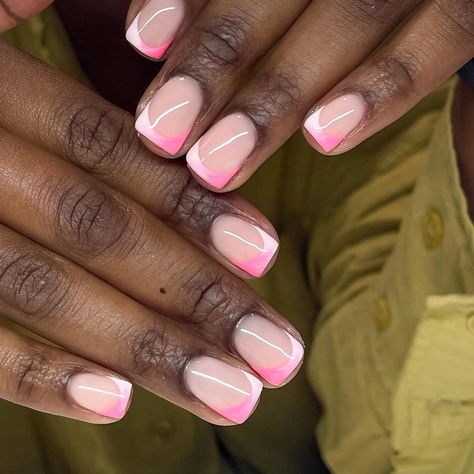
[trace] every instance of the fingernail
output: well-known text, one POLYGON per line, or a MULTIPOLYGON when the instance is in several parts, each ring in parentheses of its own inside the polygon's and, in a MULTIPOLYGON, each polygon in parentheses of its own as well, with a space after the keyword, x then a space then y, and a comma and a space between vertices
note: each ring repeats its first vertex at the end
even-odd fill
POLYGON ((245 114, 235 113, 224 118, 218 122, 192 147, 187 156, 187 163, 192 170, 205 181, 217 189, 223 188, 240 169, 245 161, 255 148, 257 141, 257 131, 253 123, 245 114))
POLYGON ((191 393, 209 407, 226 418, 236 423, 243 423, 252 413, 259 399, 263 386, 261 382, 254 376, 244 371, 231 366, 214 358, 206 356, 201 356, 191 360, 186 367, 184 376, 186 386, 191 393))
POLYGON ((189 135, 200 112, 203 102, 201 90, 197 82, 189 76, 178 76, 171 79, 160 88, 137 119, 136 128, 138 132, 171 155, 175 155, 183 145, 189 135))
POLYGON ((351 93, 340 96, 327 104, 322 106, 309 116, 305 122, 304 127, 318 143, 324 151, 329 152, 335 149, 352 131, 356 129, 366 115, 367 106, 361 95, 356 93, 351 93))
POLYGON ((213 244, 217 251, 237 267, 245 271, 255 277, 260 277, 268 266, 276 252, 279 246, 278 242, 265 231, 243 219, 230 215, 220 215, 213 223, 210 232, 210 237, 213 244))
POLYGON ((233 344, 238 352, 256 372, 273 385, 278 386, 288 379, 302 360, 304 352, 303 346, 291 335, 266 319, 257 315, 249 315, 242 318, 237 325, 233 335, 233 344))
POLYGON ((69 395, 74 402, 78 405, 97 414, 115 419, 119 419, 123 418, 128 408, 131 395, 132 385, 128 382, 112 376, 105 376, 88 373, 79 373, 71 377, 68 382, 67 389, 69 395))
POLYGON ((173 41, 185 15, 185 5, 183 0, 149 0, 136 17, 127 31, 126 38, 132 45, 148 57, 155 59, 160 59, 165 53, 173 41))

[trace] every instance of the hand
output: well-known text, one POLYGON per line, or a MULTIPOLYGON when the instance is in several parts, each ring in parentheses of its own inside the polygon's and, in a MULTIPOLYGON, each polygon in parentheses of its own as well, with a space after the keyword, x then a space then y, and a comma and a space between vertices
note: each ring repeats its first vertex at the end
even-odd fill
POLYGON ((167 55, 166 63, 143 97, 138 109, 137 129, 146 145, 160 156, 171 157, 188 152, 187 162, 195 177, 205 186, 213 190, 226 191, 237 188, 304 123, 303 131, 310 144, 323 153, 338 154, 351 149, 401 116, 474 56, 474 3, 470 0, 297 0, 285 1, 263 0, 132 0, 127 25, 127 39, 144 54, 157 60, 167 55))
POLYGON ((233 273, 260 275, 271 263, 277 248, 275 231, 257 211, 237 196, 219 197, 197 186, 182 163, 158 159, 141 145, 134 131, 132 117, 82 86, 0 41, 0 314, 58 345, 52 346, 0 328, 0 397, 39 410, 99 424, 123 417, 131 394, 131 381, 215 424, 241 423, 250 415, 258 400, 262 384, 278 386, 288 382, 300 365, 303 352, 300 335, 233 273), (212 257, 227 265, 227 271, 212 257))

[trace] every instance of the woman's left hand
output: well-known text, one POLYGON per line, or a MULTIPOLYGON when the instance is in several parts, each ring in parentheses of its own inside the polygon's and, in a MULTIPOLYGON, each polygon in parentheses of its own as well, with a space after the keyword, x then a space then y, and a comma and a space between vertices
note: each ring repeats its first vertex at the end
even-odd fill
POLYGON ((474 56, 474 2, 470 0, 295 0, 288 1, 260 0, 133 0, 129 11, 127 39, 145 55, 157 59, 167 55, 167 62, 144 96, 138 108, 137 128, 147 146, 161 156, 170 158, 187 152, 188 166, 203 185, 213 190, 229 191, 243 184, 263 162, 287 140, 302 123, 305 136, 314 148, 326 154, 340 154, 354 147, 400 117, 474 56), (265 55, 267 60, 261 65, 258 60, 265 55))

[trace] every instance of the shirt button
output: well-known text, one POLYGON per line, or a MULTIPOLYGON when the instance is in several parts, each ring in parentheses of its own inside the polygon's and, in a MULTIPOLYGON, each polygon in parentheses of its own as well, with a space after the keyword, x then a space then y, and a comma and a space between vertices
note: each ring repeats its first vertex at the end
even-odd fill
POLYGON ((467 327, 470 332, 474 335, 474 311, 472 312, 470 312, 467 316, 467 327))
POLYGON ((444 235, 444 221, 442 216, 440 212, 436 209, 432 209, 423 216, 421 223, 421 229, 423 242, 426 249, 431 250, 435 249, 441 246, 443 241, 444 235))
POLYGON ((153 435, 155 442, 159 444, 165 440, 171 437, 174 433, 174 425, 170 421, 166 420, 162 420, 154 424, 152 431, 153 431, 153 435))
POLYGON ((387 299, 383 297, 375 299, 376 306, 375 321, 376 328, 378 332, 383 332, 387 330, 390 325, 391 321, 391 313, 387 299))

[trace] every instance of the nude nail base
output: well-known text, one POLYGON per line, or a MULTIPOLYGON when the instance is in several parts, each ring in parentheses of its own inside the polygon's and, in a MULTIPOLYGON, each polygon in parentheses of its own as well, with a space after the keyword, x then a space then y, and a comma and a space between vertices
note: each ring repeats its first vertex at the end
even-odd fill
POLYGON ((156 47, 150 46, 143 42, 139 34, 138 23, 138 16, 127 31, 126 36, 127 41, 135 47, 139 51, 146 56, 152 59, 158 60, 162 58, 174 40, 174 37, 164 43, 160 46, 156 47))
POLYGON ((349 93, 336 98, 315 110, 305 121, 304 126, 308 132, 324 151, 328 153, 334 150, 355 130, 360 126, 366 114, 367 108, 365 101, 359 93, 349 93))
POLYGON ((240 424, 247 420, 254 410, 259 399, 263 386, 257 378, 246 372, 214 358, 206 356, 200 356, 191 360, 186 367, 184 377, 187 388, 193 395, 210 408, 232 422, 240 424))
POLYGON ((218 252, 236 266, 254 277, 261 277, 269 265, 278 250, 279 244, 276 240, 261 228, 241 218, 231 215, 221 215, 213 222, 210 233, 212 243, 218 252))
POLYGON ((159 147, 171 155, 175 155, 183 145, 190 133, 192 129, 187 129, 180 134, 174 137, 169 137, 163 136, 158 133, 152 128, 149 117, 150 109, 150 104, 148 104, 142 113, 138 118, 135 125, 136 130, 142 135, 159 147))
POLYGON ((260 315, 252 314, 241 319, 237 325, 233 335, 233 343, 238 352, 257 373, 274 386, 279 386, 289 379, 302 360, 304 352, 303 346, 290 334, 260 315))
POLYGON ((77 405, 103 416, 118 420, 123 418, 128 408, 131 396, 132 386, 129 382, 120 379, 116 377, 85 373, 80 373, 72 376, 68 382, 67 390, 70 397, 77 405))

